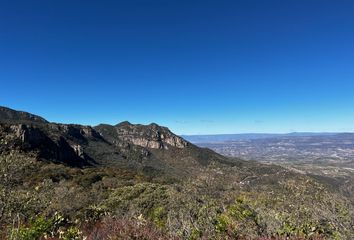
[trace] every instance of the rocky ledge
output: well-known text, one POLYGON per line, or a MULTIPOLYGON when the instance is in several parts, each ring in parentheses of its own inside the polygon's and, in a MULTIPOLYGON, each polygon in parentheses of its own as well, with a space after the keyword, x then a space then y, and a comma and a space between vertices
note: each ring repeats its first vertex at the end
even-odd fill
MULTIPOLYGON (((114 126, 114 132, 115 130, 114 138, 124 142, 127 142, 139 146, 146 148, 155 149, 169 149, 169 147, 182 148, 187 147, 189 143, 180 137, 172 133, 168 128, 160 126, 154 123, 148 125, 132 124, 128 122, 123 122, 114 126)), ((97 128, 100 133, 105 137, 107 133, 104 126, 98 126, 97 128)))

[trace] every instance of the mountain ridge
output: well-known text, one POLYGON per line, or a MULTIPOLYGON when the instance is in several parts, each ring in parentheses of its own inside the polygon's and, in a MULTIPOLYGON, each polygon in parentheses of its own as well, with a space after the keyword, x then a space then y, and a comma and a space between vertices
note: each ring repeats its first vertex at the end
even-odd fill
POLYGON ((13 149, 36 152, 39 159, 65 163, 70 165, 83 167, 88 166, 111 164, 121 164, 135 167, 140 166, 150 166, 158 169, 173 168, 178 172, 182 173, 187 166, 196 166, 199 164, 205 165, 211 159, 226 161, 225 157, 206 149, 199 148, 173 133, 167 128, 154 123, 148 125, 136 124, 132 124, 127 121, 122 122, 115 125, 104 124, 100 124, 96 126, 87 126, 76 124, 66 124, 49 122, 39 116, 29 113, 15 110, 8 108, 0 107, 0 111, 7 114, 0 114, 0 132, 5 140, 7 137, 7 144, 0 148, 1 153, 13 149), (180 164, 178 159, 186 159, 191 156, 194 156, 189 161, 180 164), (207 159, 200 157, 202 155, 208 155, 207 159))
POLYGON ((0 120, 3 121, 24 121, 33 122, 48 123, 48 121, 42 117, 41 117, 37 115, 33 114, 23 111, 18 111, 7 107, 1 106, 0 107, 0 120))

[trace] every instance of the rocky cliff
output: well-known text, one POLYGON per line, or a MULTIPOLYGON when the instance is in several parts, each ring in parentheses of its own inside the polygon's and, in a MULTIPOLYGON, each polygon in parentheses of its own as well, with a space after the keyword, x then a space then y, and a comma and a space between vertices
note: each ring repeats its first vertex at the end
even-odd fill
POLYGON ((150 149, 165 149, 167 150, 171 147, 179 148, 183 148, 187 147, 189 143, 180 137, 172 133, 168 128, 160 126, 154 123, 148 125, 132 124, 128 122, 123 122, 114 126, 106 125, 100 125, 95 128, 101 135, 107 139, 112 141, 112 143, 120 144, 122 142, 126 142, 135 145, 150 149))
POLYGON ((91 165, 93 162, 91 158, 85 154, 80 141, 75 141, 68 136, 59 132, 54 132, 49 133, 47 129, 53 130, 53 125, 48 125, 45 127, 36 125, 0 123, 0 154, 13 151, 19 151, 34 154, 39 159, 62 163, 72 166, 77 166, 79 167, 91 165))
POLYGON ((37 159, 62 163, 69 165, 82 167, 86 166, 114 164, 122 164, 140 168, 149 167, 156 169, 168 169, 173 168, 180 172, 187 171, 188 168, 208 164, 214 161, 224 161, 225 158, 209 150, 201 149, 186 141, 182 138, 172 133, 168 128, 160 126, 154 123, 148 125, 132 124, 128 122, 123 122, 114 126, 105 124, 101 124, 95 127, 72 124, 61 124, 48 122, 44 118, 25 112, 19 112, 6 108, 0 108, 0 153, 7 152, 14 150, 19 151, 30 152, 35 155, 37 159))

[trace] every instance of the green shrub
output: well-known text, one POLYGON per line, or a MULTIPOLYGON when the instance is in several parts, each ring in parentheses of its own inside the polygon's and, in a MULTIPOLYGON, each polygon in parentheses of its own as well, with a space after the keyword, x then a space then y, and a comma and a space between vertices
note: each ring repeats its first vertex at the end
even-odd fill
POLYGON ((51 218, 47 219, 42 216, 40 216, 33 220, 31 220, 28 226, 20 226, 16 229, 12 229, 10 240, 34 240, 39 239, 44 236, 46 235, 53 234, 54 230, 64 221, 64 219, 61 215, 57 214, 56 214, 51 218))
POLYGON ((230 222, 229 218, 224 214, 218 217, 215 225, 215 229, 217 233, 222 233, 226 232, 229 226, 230 222))
POLYGON ((166 222, 166 212, 164 207, 157 207, 153 209, 150 215, 151 215, 150 217, 157 227, 161 228, 165 228, 166 222))
POLYGON ((61 234, 60 239, 65 240, 76 240, 81 239, 82 233, 79 228, 75 227, 69 227, 68 229, 61 234))

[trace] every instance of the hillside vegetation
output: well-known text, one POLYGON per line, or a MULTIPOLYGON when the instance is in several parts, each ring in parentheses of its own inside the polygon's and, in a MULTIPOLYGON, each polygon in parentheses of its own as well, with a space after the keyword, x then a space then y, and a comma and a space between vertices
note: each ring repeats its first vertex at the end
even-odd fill
POLYGON ((40 117, 0 107, 0 219, 1 239, 223 239, 351 239, 354 235, 354 199, 352 195, 344 194, 330 182, 304 174, 299 174, 275 165, 268 165, 221 156, 208 149, 199 148, 172 133, 166 128, 155 125, 135 125, 125 122, 114 126, 100 125, 96 127, 50 123, 40 117))

